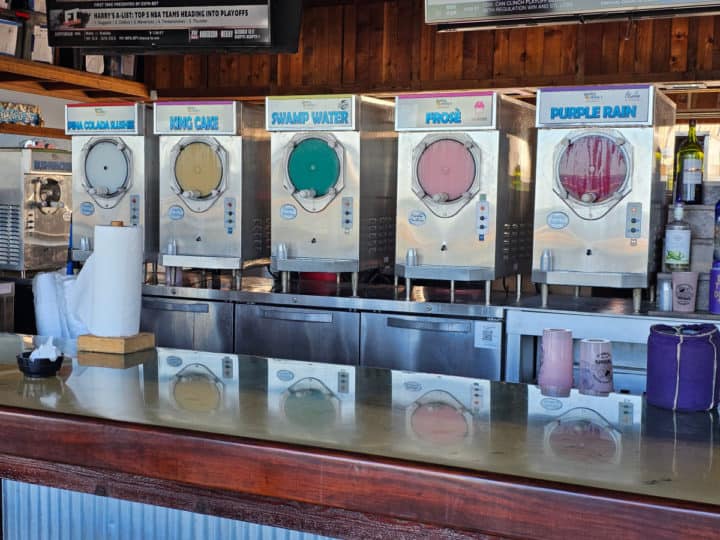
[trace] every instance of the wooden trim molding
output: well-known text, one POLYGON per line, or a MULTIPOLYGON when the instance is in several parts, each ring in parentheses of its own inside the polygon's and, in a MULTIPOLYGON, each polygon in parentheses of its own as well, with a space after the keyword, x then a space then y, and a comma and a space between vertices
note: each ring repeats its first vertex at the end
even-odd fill
POLYGON ((453 530, 456 537, 473 536, 523 538, 604 538, 621 535, 625 538, 713 537, 720 531, 720 507, 492 474, 488 474, 362 455, 172 429, 165 429, 96 419, 39 413, 23 409, 0 408, 0 472, 4 477, 157 504, 234 517, 349 538, 407 537, 411 530, 422 536, 453 530))

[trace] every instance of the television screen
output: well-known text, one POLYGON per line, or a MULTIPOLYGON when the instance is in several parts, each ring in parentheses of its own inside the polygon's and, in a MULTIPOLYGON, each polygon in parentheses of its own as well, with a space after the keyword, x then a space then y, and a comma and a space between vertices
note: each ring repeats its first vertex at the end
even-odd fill
POLYGON ((600 2, 596 0, 425 0, 425 21, 429 24, 475 23, 488 26, 534 24, 575 19, 598 19, 620 17, 634 15, 665 14, 697 12, 714 12, 718 10, 718 2, 713 0, 697 0, 693 1, 675 0, 616 0, 600 2))
POLYGON ((157 0, 47 0, 47 11, 50 45, 56 47, 73 47, 95 52, 130 52, 137 54, 158 52, 217 51, 280 52, 297 50, 302 0, 157 0))

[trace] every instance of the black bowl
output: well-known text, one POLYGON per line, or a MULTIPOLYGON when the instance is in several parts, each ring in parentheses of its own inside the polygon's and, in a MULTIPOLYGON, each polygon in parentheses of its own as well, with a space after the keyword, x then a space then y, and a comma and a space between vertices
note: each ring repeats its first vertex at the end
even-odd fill
POLYGON ((60 355, 55 359, 43 358, 29 359, 31 352, 28 351, 21 354, 17 355, 17 360, 19 369, 25 376, 33 378, 50 377, 55 375, 62 365, 64 359, 64 355, 60 355))

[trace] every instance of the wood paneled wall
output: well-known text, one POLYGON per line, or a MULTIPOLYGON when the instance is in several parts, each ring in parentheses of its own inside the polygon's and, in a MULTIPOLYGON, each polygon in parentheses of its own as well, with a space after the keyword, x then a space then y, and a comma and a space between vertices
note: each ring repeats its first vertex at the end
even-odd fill
MULTIPOLYGON (((167 56, 149 57, 146 62, 145 81, 160 97, 213 96, 239 97, 305 93, 350 92, 394 93, 402 91, 442 89, 530 87, 546 85, 624 82, 656 82, 702 80, 720 80, 720 17, 697 17, 447 33, 438 33, 435 28, 424 24, 423 0, 306 0, 299 50, 298 54, 245 54, 167 56)), ((693 107, 718 108, 717 93, 695 94, 693 107)))

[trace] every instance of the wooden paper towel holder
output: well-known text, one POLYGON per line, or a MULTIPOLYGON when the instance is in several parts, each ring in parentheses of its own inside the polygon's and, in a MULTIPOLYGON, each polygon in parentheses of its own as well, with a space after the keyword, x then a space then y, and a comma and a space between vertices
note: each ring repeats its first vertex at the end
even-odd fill
POLYGON ((155 346, 155 335, 152 333, 142 332, 132 336, 118 337, 102 337, 88 334, 79 336, 77 340, 77 345, 78 351, 119 354, 127 354, 154 348, 155 346))

